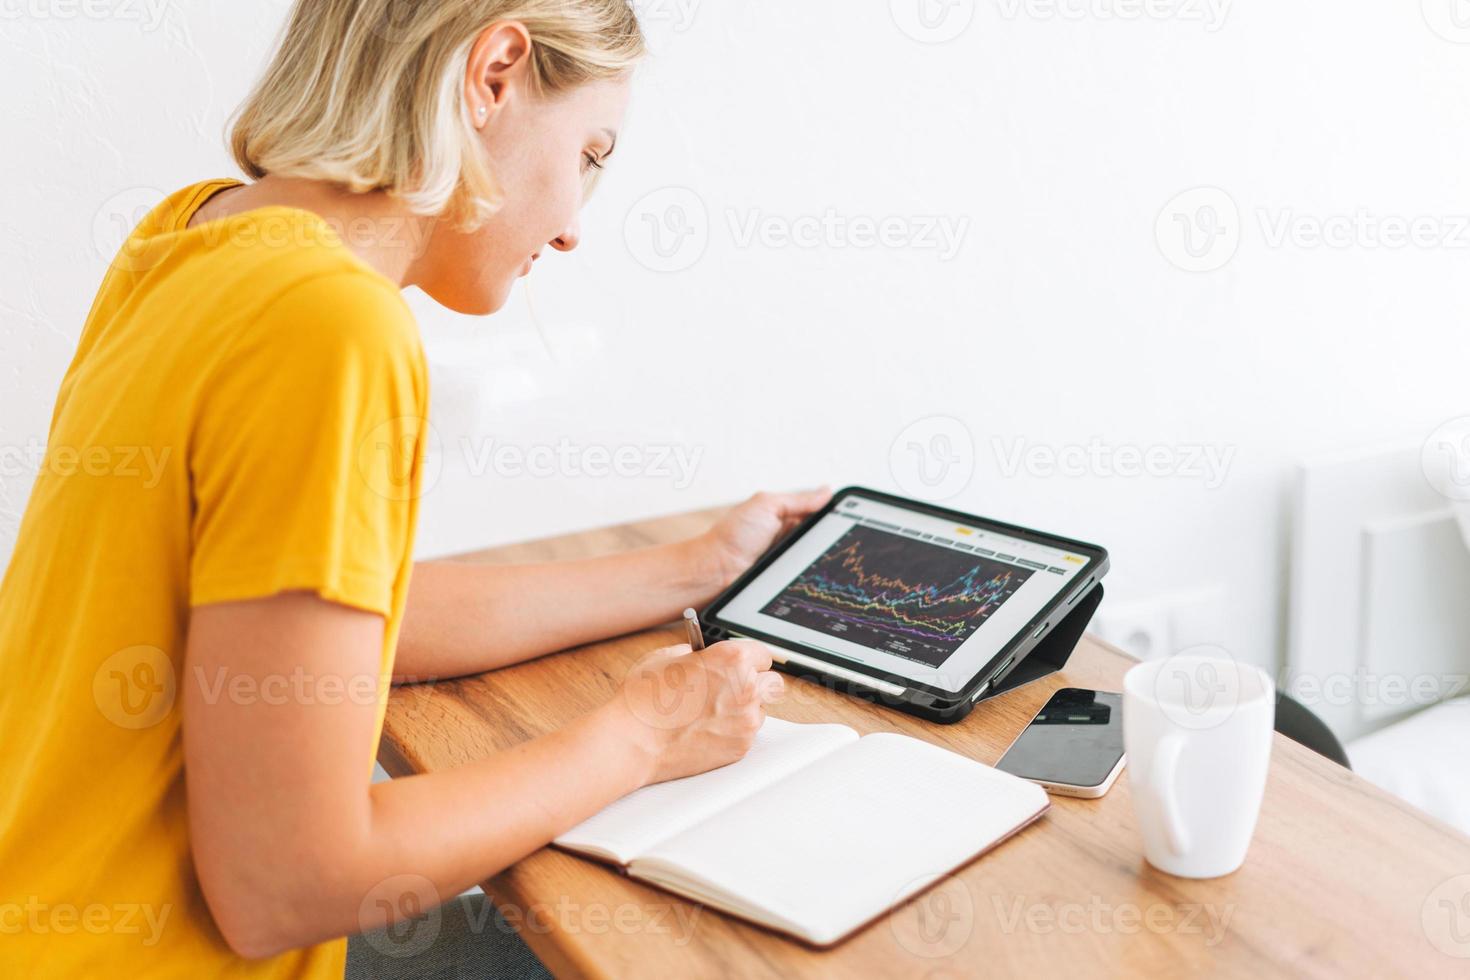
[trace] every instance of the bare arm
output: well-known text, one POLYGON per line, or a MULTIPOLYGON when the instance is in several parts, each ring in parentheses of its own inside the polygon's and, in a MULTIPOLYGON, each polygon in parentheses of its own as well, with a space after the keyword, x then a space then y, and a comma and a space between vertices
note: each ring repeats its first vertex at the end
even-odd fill
POLYGON ((514 566, 479 565, 453 562, 429 562, 416 564, 395 663, 395 680, 400 682, 480 673, 595 640, 647 628, 677 618, 682 608, 705 603, 722 588, 715 563, 701 555, 697 540, 593 559, 514 566))
POLYGON ((200 607, 191 614, 184 696, 184 740, 191 846, 204 894, 226 941, 243 956, 258 957, 381 926, 406 910, 400 898, 411 890, 427 908, 496 873, 622 795, 644 784, 723 765, 744 755, 763 716, 763 703, 780 695, 781 678, 769 672, 769 652, 754 642, 720 644, 698 655, 673 647, 631 677, 620 696, 564 729, 454 771, 370 784, 377 672, 384 628, 382 617, 323 601, 312 594, 292 593, 265 599, 200 607), (702 696, 672 719, 660 707, 685 689, 691 666, 709 679, 702 696))
POLYGON ((595 559, 516 566, 491 566, 446 562, 416 564, 395 662, 395 680, 401 682, 479 673, 599 639, 647 628, 676 619, 683 607, 704 605, 755 561, 775 540, 829 500, 830 493, 825 489, 793 494, 758 494, 738 507, 706 534, 680 543, 595 559))

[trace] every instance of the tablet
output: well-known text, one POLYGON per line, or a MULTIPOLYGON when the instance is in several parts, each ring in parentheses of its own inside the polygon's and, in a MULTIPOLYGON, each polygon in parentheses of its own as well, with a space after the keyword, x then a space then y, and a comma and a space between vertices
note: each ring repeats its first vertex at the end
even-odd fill
POLYGON ((823 675, 925 716, 951 720, 1014 669, 1070 608, 1099 583, 1108 568, 1108 554, 1102 547, 853 486, 843 490, 762 558, 704 612, 707 638, 754 637, 774 646, 791 672, 823 675))

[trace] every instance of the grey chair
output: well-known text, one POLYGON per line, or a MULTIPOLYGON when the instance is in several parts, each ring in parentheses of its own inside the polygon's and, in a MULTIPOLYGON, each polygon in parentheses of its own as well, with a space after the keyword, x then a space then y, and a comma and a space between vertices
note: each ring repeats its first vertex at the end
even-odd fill
POLYGON ((1345 750, 1333 732, 1309 709, 1288 695, 1279 692, 1275 716, 1275 730, 1290 739, 1310 749, 1320 755, 1350 770, 1351 766, 1345 750))

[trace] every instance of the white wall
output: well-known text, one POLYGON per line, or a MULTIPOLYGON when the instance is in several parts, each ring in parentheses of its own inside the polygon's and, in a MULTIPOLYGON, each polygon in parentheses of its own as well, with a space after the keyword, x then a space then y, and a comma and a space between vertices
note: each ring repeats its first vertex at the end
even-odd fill
MULTIPOLYGON (((1216 637, 1243 659, 1270 663, 1282 648, 1289 481, 1293 460, 1322 449, 1428 432, 1466 408, 1467 295, 1470 48, 1444 3, 1242 3, 1196 0, 641 0, 658 55, 644 72, 615 162, 586 213, 582 250, 541 262, 525 296, 489 321, 452 317, 413 296, 434 364, 441 474, 426 502, 419 550, 428 555, 721 502, 763 487, 858 482, 948 497, 953 505, 1098 541, 1114 551, 1113 601, 1204 587, 1223 587, 1228 616, 1216 637), (637 447, 641 476, 534 476, 485 464, 483 439, 520 446, 637 447), (1012 466, 1016 443, 1040 454, 1157 448, 1164 475, 1128 476, 1096 460, 1075 473, 1048 473, 1041 455, 1012 466), (829 214, 844 223, 893 218, 896 247, 859 244, 839 229, 820 247, 783 246, 777 234, 829 214), (1420 218, 1423 243, 1379 246, 1373 223, 1420 218), (667 260, 652 251, 648 219, 692 231, 667 260), (662 446, 699 458, 691 483, 656 467, 662 446), (1227 231, 1193 259, 1174 215, 1193 222, 1196 251, 1211 217, 1227 231), (965 232, 951 257, 925 231, 932 222, 965 232), (1229 463, 1218 481, 1188 465, 1204 450, 1229 463), (1307 237, 1323 221, 1348 238, 1328 247, 1307 237), (922 9, 949 42, 923 44, 922 9), (938 450, 920 472, 910 442, 938 450)), ((0 84, 5 92, 0 284, 0 558, 8 553, 31 478, 13 460, 44 437, 51 403, 112 244, 119 215, 194 179, 234 173, 222 146, 223 122, 261 66, 286 8, 283 0, 0 0, 0 84)))

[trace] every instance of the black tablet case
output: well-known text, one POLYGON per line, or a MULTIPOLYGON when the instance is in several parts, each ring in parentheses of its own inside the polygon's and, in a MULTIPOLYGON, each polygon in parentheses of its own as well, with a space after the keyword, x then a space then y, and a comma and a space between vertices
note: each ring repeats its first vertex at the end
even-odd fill
MULTIPOLYGON (((1058 622, 1054 628, 1023 656, 1002 680, 976 700, 966 699, 951 705, 925 705, 912 702, 796 664, 780 665, 783 671, 800 676, 829 688, 936 722, 950 724, 963 720, 977 704, 1003 694, 1060 670, 1065 666, 1105 594, 1099 582, 1058 622)), ((712 643, 728 638, 722 629, 705 627, 706 638, 712 643)))
POLYGON ((1011 670, 1004 679, 978 700, 984 701, 1062 669, 1070 657, 1103 597, 1103 586, 1099 583, 1060 621, 1050 634, 1042 638, 1034 649, 1011 670))

